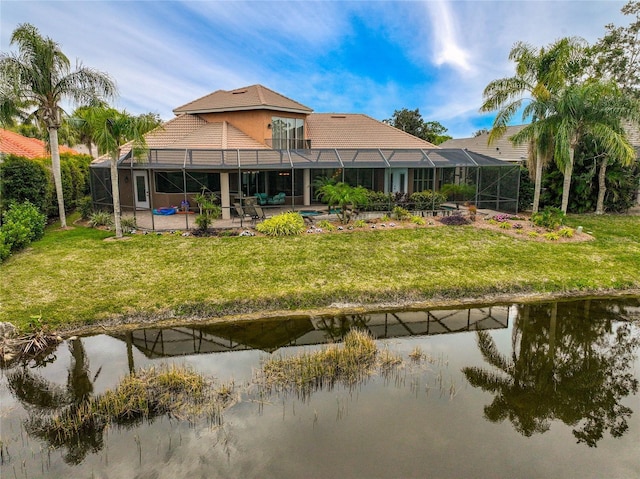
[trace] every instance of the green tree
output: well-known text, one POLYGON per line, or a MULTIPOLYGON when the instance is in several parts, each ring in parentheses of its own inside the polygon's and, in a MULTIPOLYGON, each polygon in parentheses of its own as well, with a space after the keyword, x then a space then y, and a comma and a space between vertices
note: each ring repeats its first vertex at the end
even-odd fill
POLYGON ((606 33, 590 50, 593 57, 593 63, 594 75, 599 78, 610 79, 616 82, 624 92, 640 98, 640 1, 629 1, 620 11, 625 15, 636 16, 627 27, 616 27, 612 24, 605 25, 606 33))
POLYGON ((115 84, 106 74, 83 66, 71 72, 70 61, 61 50, 59 45, 50 38, 42 36, 36 27, 26 23, 19 26, 12 34, 10 43, 18 47, 18 53, 3 53, 0 57, 0 114, 5 121, 24 109, 34 109, 33 114, 48 130, 54 180, 58 204, 61 227, 67 227, 60 167, 60 159, 58 143, 58 133, 62 120, 62 110, 60 103, 66 99, 79 103, 89 103, 97 98, 109 97, 115 94, 115 84))
POLYGON ((392 118, 385 120, 385 122, 407 133, 437 145, 453 137, 445 134, 448 129, 436 121, 425 121, 420 113, 418 108, 411 110, 404 108, 400 110, 395 110, 392 118))
POLYGON ((337 214, 342 224, 347 224, 350 222, 353 212, 353 208, 366 204, 368 200, 368 190, 362 186, 354 187, 342 182, 337 183, 328 183, 318 189, 316 197, 325 200, 331 205, 335 205, 339 206, 339 210, 337 214))
POLYGON ((90 129, 93 133, 93 140, 99 151, 109 153, 111 168, 111 179, 114 213, 114 222, 117 238, 121 238, 123 234, 121 223, 121 212, 118 173, 118 164, 124 144, 128 142, 134 158, 138 158, 146 147, 144 134, 155 128, 155 124, 147 115, 133 116, 124 111, 119 111, 115 109, 106 107, 93 107, 84 121, 89 123, 90 129))
MULTIPOLYGON (((576 149, 587 135, 603 147, 606 154, 601 161, 601 189, 605 189, 604 182, 607 160, 617 161, 624 165, 632 165, 636 158, 635 151, 628 141, 622 126, 623 119, 630 118, 637 122, 640 117, 640 109, 637 102, 623 94, 613 82, 592 81, 576 84, 572 84, 538 103, 536 107, 545 114, 536 117, 534 121, 512 137, 513 141, 520 142, 542 133, 554 136, 554 160, 564 171, 561 211, 567 213, 570 189, 576 149)), ((595 212, 602 213, 604 196, 603 192, 595 212)))
MULTIPOLYGON (((522 42, 516 43, 510 52, 508 59, 515 62, 515 75, 490 82, 483 92, 483 103, 479 111, 485 112, 498 111, 488 138, 489 144, 503 136, 510 122, 516 114, 522 110, 522 120, 530 119, 533 125, 548 114, 548 101, 555 94, 576 78, 583 66, 584 58, 584 41, 578 38, 563 38, 545 48, 538 49, 529 44, 522 42)), ((533 175, 535 183, 534 189, 533 212, 537 212, 539 208, 543 167, 552 160, 554 133, 543 125, 536 125, 519 135, 510 137, 511 141, 516 144, 528 143, 530 148, 528 163, 529 170, 533 175)))

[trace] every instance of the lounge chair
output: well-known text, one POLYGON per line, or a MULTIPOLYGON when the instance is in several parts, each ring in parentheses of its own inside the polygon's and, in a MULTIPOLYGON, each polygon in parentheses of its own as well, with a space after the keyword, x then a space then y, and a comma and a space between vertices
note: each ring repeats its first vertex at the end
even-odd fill
POLYGON ((264 211, 260 205, 255 205, 254 207, 256 219, 261 220, 262 220, 272 217, 267 215, 266 215, 264 211))
POLYGON ((239 203, 234 203, 234 208, 236 213, 233 217, 232 220, 232 224, 236 219, 240 219, 240 221, 245 220, 249 220, 253 222, 255 221, 255 218, 249 213, 242 208, 239 203))

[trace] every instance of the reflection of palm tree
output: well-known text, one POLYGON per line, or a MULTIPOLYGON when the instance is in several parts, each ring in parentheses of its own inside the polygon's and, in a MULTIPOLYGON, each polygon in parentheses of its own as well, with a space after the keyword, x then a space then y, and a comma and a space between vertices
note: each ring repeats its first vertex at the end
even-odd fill
POLYGON ((90 378, 88 361, 81 339, 76 339, 69 342, 69 348, 72 358, 68 373, 66 388, 52 383, 33 373, 28 368, 24 367, 8 375, 7 379, 10 390, 29 412, 30 416, 25 422, 25 428, 29 434, 46 441, 54 448, 67 447, 68 451, 64 458, 67 463, 74 464, 80 463, 89 452, 95 452, 103 448, 103 441, 102 428, 87 427, 70 438, 61 438, 55 429, 51 427, 50 414, 61 410, 67 407, 73 407, 81 404, 89 398, 93 391, 93 384, 90 378))
POLYGON ((615 308, 592 308, 594 302, 576 302, 570 303, 523 307, 514 327, 513 355, 511 360, 500 354, 491 336, 484 331, 478 332, 478 346, 483 357, 495 370, 489 371, 475 367, 464 368, 463 372, 471 384, 495 395, 493 402, 484 408, 485 417, 494 423, 509 418, 516 430, 526 436, 547 431, 551 420, 557 419, 574 427, 573 434, 579 441, 594 447, 607 430, 615 438, 625 433, 632 410, 619 403, 623 398, 638 391, 638 381, 629 371, 640 343, 640 338, 631 324, 621 324, 613 335, 611 317, 604 312, 615 308))

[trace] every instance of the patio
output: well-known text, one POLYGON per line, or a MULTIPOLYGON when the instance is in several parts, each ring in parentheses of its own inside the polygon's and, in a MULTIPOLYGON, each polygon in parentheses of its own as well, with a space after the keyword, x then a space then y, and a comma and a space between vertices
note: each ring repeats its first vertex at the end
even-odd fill
MULTIPOLYGON (((194 230, 198 228, 196 222, 197 212, 184 213, 180 212, 170 215, 160 215, 154 214, 149 210, 139 210, 135 211, 123 211, 123 217, 131 217, 135 216, 138 229, 158 232, 194 230)), ((261 207, 268 218, 289 211, 296 211, 308 218, 313 222, 324 220, 337 221, 339 217, 334 213, 329 213, 327 205, 323 204, 310 205, 312 206, 296 207, 287 206, 273 207, 261 207)), ((229 219, 216 219, 210 227, 213 229, 252 228, 263 219, 240 218, 236 215, 229 219)), ((456 212, 464 215, 468 214, 466 206, 460 206, 458 210, 454 204, 444 204, 440 209, 432 211, 426 211, 419 213, 426 217, 431 216, 447 216, 456 212)), ((358 214, 356 219, 369 219, 378 218, 390 213, 387 211, 363 211, 358 214)), ((477 215, 483 217, 494 215, 496 211, 488 209, 478 209, 477 215)))

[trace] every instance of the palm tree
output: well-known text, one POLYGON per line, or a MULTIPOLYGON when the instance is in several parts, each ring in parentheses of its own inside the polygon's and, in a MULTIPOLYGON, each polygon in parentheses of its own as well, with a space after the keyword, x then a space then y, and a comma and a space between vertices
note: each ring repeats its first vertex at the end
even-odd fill
POLYGON ((88 103, 97 98, 114 96, 116 89, 114 82, 104 73, 79 65, 76 70, 71 71, 70 62, 61 50, 59 45, 50 38, 42 36, 36 27, 26 23, 18 26, 12 34, 10 44, 18 47, 18 53, 1 54, 0 59, 0 74, 3 84, 0 90, 0 114, 4 117, 17 111, 32 108, 33 114, 48 130, 53 174, 57 197, 61 227, 66 228, 66 219, 62 186, 58 140, 58 130, 61 125, 61 101, 68 99, 76 103, 88 103))
MULTIPOLYGON (((559 168, 564 169, 564 177, 561 210, 567 212, 575 152, 579 144, 588 136, 603 147, 607 157, 626 165, 632 164, 636 158, 634 149, 627 140, 622 125, 622 120, 628 118, 638 121, 640 110, 637 103, 622 94, 613 82, 587 81, 583 83, 570 85, 540 103, 540 109, 546 112, 545 116, 527 126, 513 137, 515 141, 529 138, 537 132, 543 131, 548 134, 552 134, 554 138, 554 159, 559 168)), ((601 164, 601 176, 606 173, 607 160, 606 156, 601 164)), ((602 202, 604 198, 604 185, 602 185, 602 202)), ((596 211, 602 213, 602 203, 596 211)))
MULTIPOLYGON (((484 102, 480 108, 482 112, 498 111, 488 138, 489 144, 503 136, 512 117, 526 106, 522 114, 523 120, 529 118, 534 122, 546 116, 546 103, 553 94, 565 86, 579 72, 584 50, 584 40, 577 38, 562 38, 546 48, 537 49, 527 43, 521 42, 516 43, 510 52, 509 59, 516 62, 516 76, 495 80, 489 83, 483 93, 484 102)), ((538 211, 540 197, 542 170, 551 160, 553 138, 551 132, 542 129, 534 128, 521 135, 509 137, 514 144, 530 143, 529 167, 535 182, 533 213, 538 211)))
POLYGON ((118 179, 118 164, 124 144, 128 142, 133 157, 138 157, 146 146, 144 134, 157 126, 157 122, 148 115, 133 116, 124 111, 103 107, 94 107, 87 115, 86 122, 90 124, 90 129, 93 133, 93 141, 97 145, 98 150, 109 154, 111 166, 111 179, 114 214, 114 222, 117 238, 122 238, 120 195, 118 179))
POLYGON ((340 220, 344 224, 349 224, 353 210, 348 208, 353 208, 357 206, 366 204, 368 200, 368 190, 362 186, 354 187, 346 183, 340 182, 338 183, 328 183, 318 189, 316 196, 328 202, 329 205, 338 205, 339 207, 337 214, 340 220))

